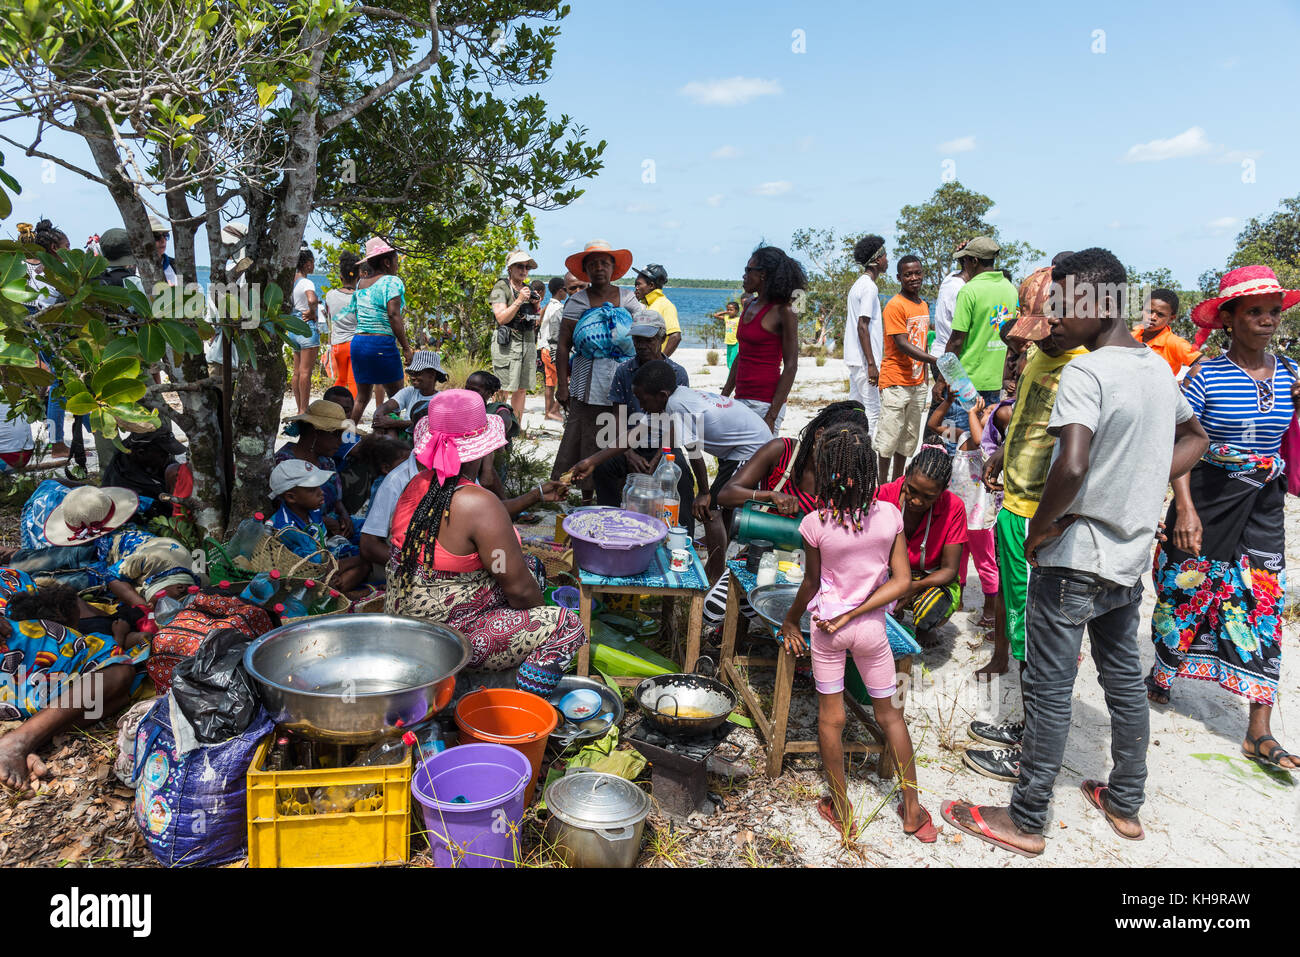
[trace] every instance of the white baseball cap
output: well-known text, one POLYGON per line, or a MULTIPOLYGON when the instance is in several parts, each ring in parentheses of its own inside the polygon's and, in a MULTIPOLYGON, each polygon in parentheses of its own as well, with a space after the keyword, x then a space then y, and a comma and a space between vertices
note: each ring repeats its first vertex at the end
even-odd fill
POLYGON ((331 470, 322 469, 307 462, 294 458, 282 462, 275 466, 270 477, 271 498, 276 498, 296 487, 317 487, 329 482, 335 473, 331 470))

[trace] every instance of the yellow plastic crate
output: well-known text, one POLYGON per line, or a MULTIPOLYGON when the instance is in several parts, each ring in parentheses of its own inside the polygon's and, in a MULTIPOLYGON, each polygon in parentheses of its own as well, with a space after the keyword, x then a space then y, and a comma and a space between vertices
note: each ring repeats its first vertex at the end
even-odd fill
POLYGON ((387 766, 290 771, 261 771, 274 739, 270 735, 258 748, 247 773, 247 807, 249 862, 250 868, 371 866, 407 862, 410 857, 410 828, 412 760, 409 750, 404 762, 387 766), (295 790, 354 785, 378 784, 379 794, 364 801, 374 805, 372 809, 339 813, 298 813, 303 804, 294 801, 295 790))

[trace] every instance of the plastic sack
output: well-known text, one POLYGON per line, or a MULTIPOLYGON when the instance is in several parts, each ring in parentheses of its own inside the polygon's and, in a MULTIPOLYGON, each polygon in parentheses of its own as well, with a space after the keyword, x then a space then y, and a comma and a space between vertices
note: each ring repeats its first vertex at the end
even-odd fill
POLYGON ((180 756, 171 727, 169 696, 161 697, 137 727, 133 751, 133 780, 137 783, 133 816, 151 853, 165 866, 214 866, 237 860, 247 854, 246 774, 260 740, 272 731, 275 723, 263 709, 245 733, 219 744, 201 746, 180 756))
POLYGON ((253 638, 236 629, 222 628, 204 638, 193 657, 181 661, 173 671, 171 692, 179 709, 192 726, 196 738, 200 744, 215 744, 241 734, 255 719, 260 708, 260 699, 242 663, 243 653, 253 638))

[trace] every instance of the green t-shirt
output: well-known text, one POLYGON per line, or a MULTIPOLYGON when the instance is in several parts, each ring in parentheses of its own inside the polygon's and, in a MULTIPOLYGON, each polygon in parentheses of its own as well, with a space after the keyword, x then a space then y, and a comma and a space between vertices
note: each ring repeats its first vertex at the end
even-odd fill
POLYGON ((962 287, 957 296, 952 323, 952 332, 967 332, 959 357, 975 388, 981 391, 1000 390, 1002 385, 1006 348, 999 335, 1001 324, 1016 315, 1018 310, 1018 291, 1003 275, 1000 270, 991 270, 975 276, 962 287))

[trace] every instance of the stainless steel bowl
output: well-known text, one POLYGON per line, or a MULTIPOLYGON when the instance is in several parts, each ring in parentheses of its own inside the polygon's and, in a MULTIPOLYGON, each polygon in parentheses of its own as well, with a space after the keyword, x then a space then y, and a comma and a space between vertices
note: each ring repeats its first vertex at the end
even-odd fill
POLYGON ((604 736, 611 726, 620 725, 624 716, 624 706, 621 696, 615 692, 603 681, 574 675, 567 675, 561 678, 549 700, 558 709, 559 701, 570 692, 583 688, 593 690, 602 697, 601 713, 612 713, 612 720, 602 728, 597 728, 590 731, 573 731, 570 723, 561 714, 561 720, 550 736, 551 743, 560 746, 566 746, 574 742, 585 743, 604 736), (565 727, 571 728, 566 732, 565 727))
POLYGON ((295 732, 321 740, 352 744, 369 743, 438 713, 451 702, 456 675, 470 659, 470 645, 460 633, 444 625, 418 619, 378 614, 340 614, 295 622, 267 633, 247 647, 243 661, 273 719, 295 732))

